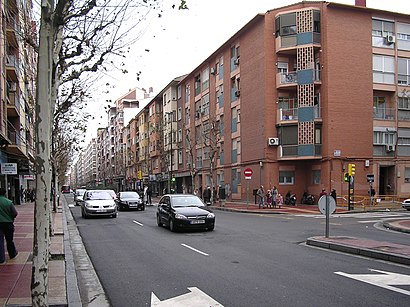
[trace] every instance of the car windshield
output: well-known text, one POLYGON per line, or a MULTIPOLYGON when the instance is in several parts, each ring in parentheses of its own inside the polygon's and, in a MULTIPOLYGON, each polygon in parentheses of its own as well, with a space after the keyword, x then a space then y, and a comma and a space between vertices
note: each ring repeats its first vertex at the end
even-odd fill
POLYGON ((187 196, 183 195, 185 196, 173 196, 171 200, 172 206, 173 207, 203 207, 204 205, 200 199, 198 197, 194 196, 187 196))
POLYGON ((85 195, 84 194, 86 190, 84 189, 77 189, 76 191, 76 195, 79 196, 85 195))
POLYGON ((119 195, 121 199, 128 199, 132 198, 136 199, 135 198, 139 199, 140 198, 138 193, 137 192, 133 192, 131 191, 129 192, 121 192, 119 195))
POLYGON ((112 200, 112 197, 108 192, 104 191, 91 191, 86 194, 86 195, 87 200, 112 200))

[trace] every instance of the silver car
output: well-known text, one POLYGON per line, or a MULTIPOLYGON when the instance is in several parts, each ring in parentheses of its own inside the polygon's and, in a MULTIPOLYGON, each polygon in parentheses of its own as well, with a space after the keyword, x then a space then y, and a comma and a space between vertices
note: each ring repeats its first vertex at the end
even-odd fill
POLYGON ((80 204, 83 199, 84 194, 86 191, 86 189, 76 189, 74 193, 74 200, 76 205, 80 205, 80 204))
POLYGON ((81 203, 81 212, 83 218, 87 218, 91 216, 107 216, 115 218, 117 217, 117 207, 115 202, 111 195, 107 191, 101 190, 88 190, 84 193, 83 200, 81 203))
POLYGON ((406 209, 410 211, 410 199, 407 199, 402 202, 402 206, 405 210, 406 209))

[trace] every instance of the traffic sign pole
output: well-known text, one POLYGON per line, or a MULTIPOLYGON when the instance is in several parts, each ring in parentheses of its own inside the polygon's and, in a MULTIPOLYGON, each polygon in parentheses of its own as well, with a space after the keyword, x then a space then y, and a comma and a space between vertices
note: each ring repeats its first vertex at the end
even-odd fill
POLYGON ((247 168, 244 170, 244 174, 246 181, 247 179, 247 189, 246 187, 247 191, 246 193, 247 195, 247 200, 246 205, 247 203, 247 207, 248 209, 249 201, 249 180, 251 179, 253 172, 251 168, 247 168))

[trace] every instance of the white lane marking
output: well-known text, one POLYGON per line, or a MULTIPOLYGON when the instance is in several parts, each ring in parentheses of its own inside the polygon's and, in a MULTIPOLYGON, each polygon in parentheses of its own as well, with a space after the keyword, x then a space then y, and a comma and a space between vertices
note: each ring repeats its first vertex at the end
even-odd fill
POLYGON ((383 273, 381 274, 350 274, 342 272, 333 272, 336 274, 367 283, 390 290, 404 294, 410 296, 410 291, 395 287, 393 286, 405 286, 410 285, 410 276, 408 275, 400 274, 378 270, 373 269, 368 269, 373 272, 383 273))
POLYGON ((171 307, 176 306, 185 307, 198 306, 223 307, 223 305, 218 302, 208 295, 196 287, 188 287, 189 293, 188 293, 161 301, 152 291, 151 294, 151 307, 156 306, 167 306, 171 307))
POLYGON ((206 253, 192 247, 186 244, 184 244, 182 243, 181 245, 196 252, 205 256, 209 256, 210 255, 206 253))
POLYGON ((143 226, 143 224, 134 220, 133 219, 133 223, 140 225, 138 226, 143 226))
POLYGON ((377 223, 382 221, 384 220, 366 220, 368 221, 364 220, 366 221, 356 221, 359 223, 377 223))

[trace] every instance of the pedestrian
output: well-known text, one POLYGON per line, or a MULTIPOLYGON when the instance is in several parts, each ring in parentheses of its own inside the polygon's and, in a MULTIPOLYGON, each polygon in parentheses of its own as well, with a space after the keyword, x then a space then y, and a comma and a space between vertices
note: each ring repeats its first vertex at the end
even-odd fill
POLYGON ((320 197, 324 195, 327 195, 327 193, 325 189, 326 188, 323 188, 320 194, 320 197))
POLYGON ((152 205, 152 190, 150 186, 148 186, 147 193, 147 200, 149 205, 152 205))
POLYGON ((271 190, 267 190, 266 195, 266 205, 267 209, 268 207, 272 208, 272 194, 271 190))
POLYGON ((276 208, 277 201, 278 191, 277 187, 275 185, 272 190, 272 199, 273 207, 276 208))
POLYGON ((211 192, 211 188, 208 186, 203 192, 203 198, 204 202, 208 205, 210 205, 211 192))
POLYGON ((334 199, 336 204, 337 204, 337 198, 336 191, 337 190, 333 189, 332 188, 331 195, 334 199))
POLYGON ((279 207, 280 209, 283 203, 283 199, 282 195, 278 193, 277 200, 278 209, 279 207))
POLYGON ((3 188, 0 188, 0 264, 5 263, 5 258, 4 239, 6 240, 6 244, 9 257, 11 260, 17 256, 18 252, 13 241, 14 233, 14 220, 18 214, 16 209, 12 201, 5 197, 7 191, 3 188))
POLYGON ((148 191, 147 193, 148 189, 148 186, 146 186, 144 187, 143 196, 143 201, 146 205, 148 202, 148 191))
POLYGON ((262 208, 263 210, 264 206, 264 203, 265 193, 263 185, 261 185, 257 192, 257 196, 259 197, 259 209, 262 208))
POLYGON ((370 205, 373 205, 374 199, 376 192, 373 186, 371 184, 370 187, 369 191, 370 197, 370 205))

